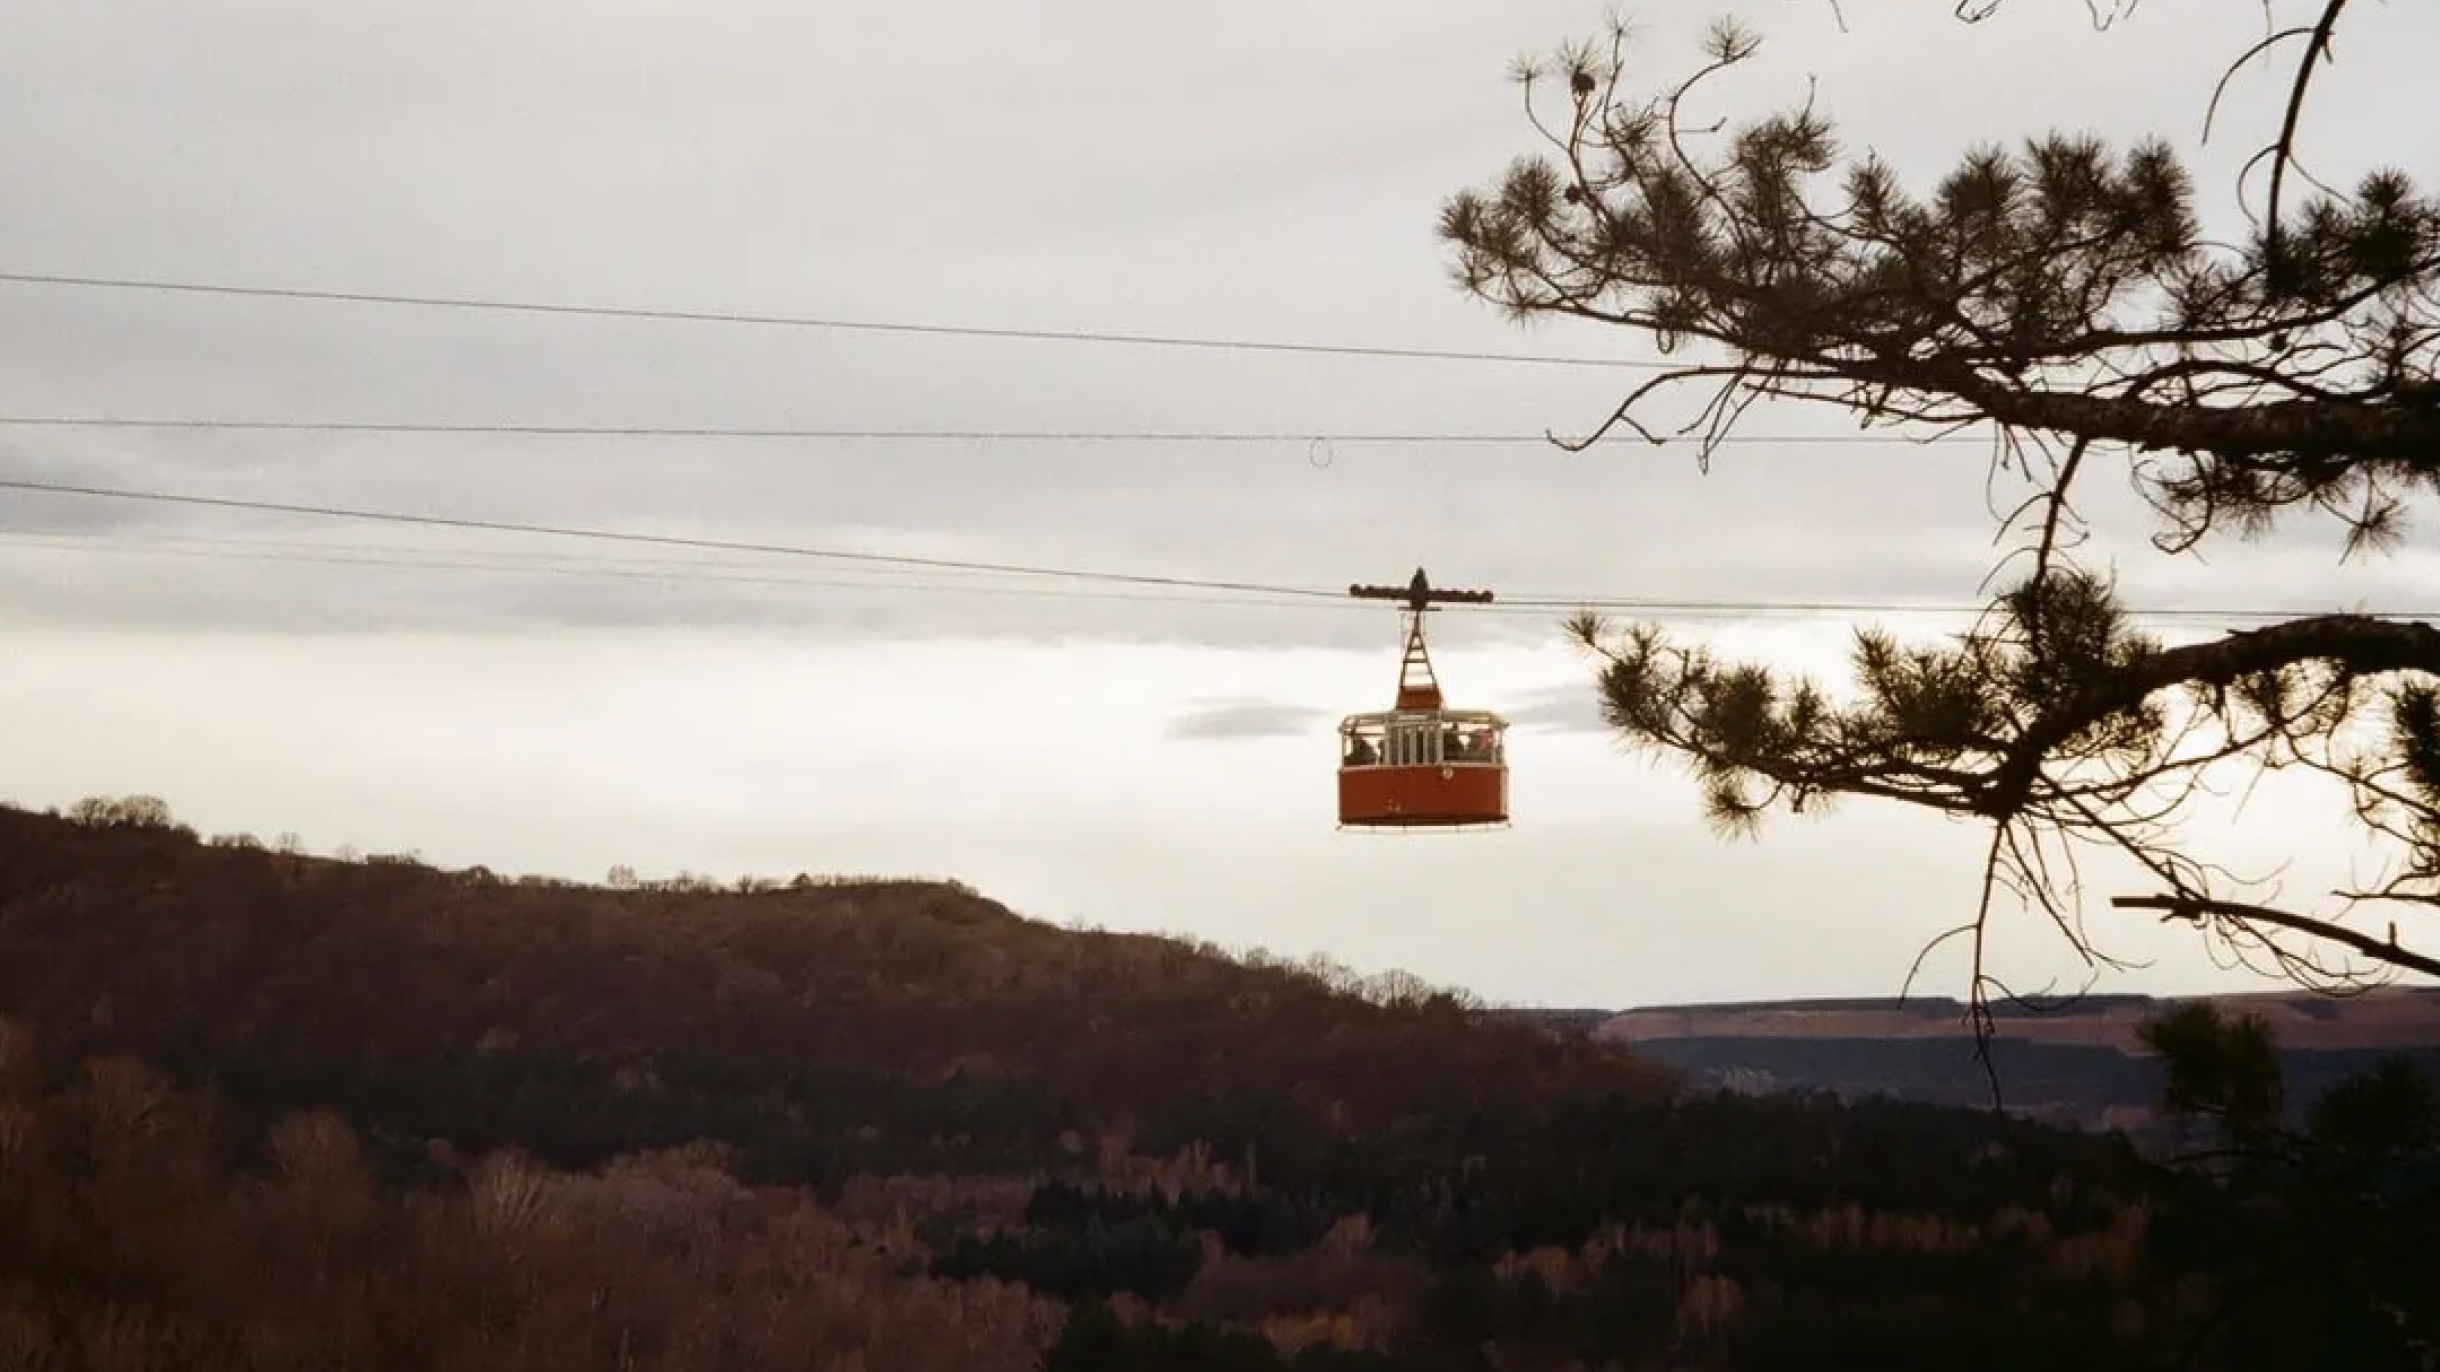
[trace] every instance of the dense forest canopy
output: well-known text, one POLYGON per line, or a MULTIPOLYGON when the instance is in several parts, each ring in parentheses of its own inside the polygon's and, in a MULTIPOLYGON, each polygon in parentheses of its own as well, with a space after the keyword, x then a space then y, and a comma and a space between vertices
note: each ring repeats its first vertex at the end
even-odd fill
POLYGON ((0 1285, 0 1367, 180 1367, 212 1372, 422 1368, 1066 1372, 1492 1372, 1496 1369, 2146 1369, 2193 1352, 2197 1369, 2410 1368, 2432 1336, 2428 1184, 2400 1196, 2400 1171, 2430 1158, 2440 1113, 2428 1079, 2404 1063, 2297 1102, 2266 1030, 2197 1009, 2158 1026, 2168 1107, 2217 1165, 2171 1167, 2123 1138, 1896 1100, 1693 1092, 1627 1055, 1432 994, 1152 938, 1057 930, 946 883, 854 879, 594 885, 430 868, 403 854, 325 860, 229 836, 206 843, 141 796, 41 816, 0 807, 0 1285), (2292 1280, 2300 1256, 2343 1283, 2292 1280))
MULTIPOLYGON (((1690 765, 1721 828, 1746 833, 1771 809, 1820 810, 1838 796, 1895 801, 1983 823, 1989 834, 1981 902, 1955 932, 1975 940, 1975 1004, 1999 983, 1980 955, 1995 899, 2020 896, 2086 951, 2078 860, 2105 851, 2146 884, 2116 902, 2189 918, 2309 985, 2342 985, 2365 968, 2440 973, 2409 917, 2440 904, 2440 626, 2370 613, 2315 613, 2201 642, 2169 644, 2139 630, 2100 564, 2077 498, 2114 465, 2146 501, 2160 554, 2193 558, 2208 538, 2243 546, 2291 515, 2333 522, 2350 556, 2395 548, 2411 510, 2440 491, 2440 203, 2406 170, 2378 167, 2344 189, 2323 185, 2304 169, 2298 122, 2347 7, 2329 0, 2233 59, 2297 61, 2275 140, 2248 166, 2268 170, 2241 237, 2208 235, 2188 162, 2168 141, 2032 131, 2018 148, 1965 148, 1936 184, 1912 187, 1877 155, 1842 148, 1825 101, 1696 127, 1686 103, 1752 60, 1761 38, 1733 21, 1715 24, 1696 70, 1661 90, 1631 90, 1624 27, 1520 73, 1544 152, 1445 202, 1440 223, 1463 288, 1520 319, 1571 317, 1648 335, 1667 353, 1701 353, 1635 386, 1581 445, 1620 431, 1660 439, 1641 416, 1657 394, 1695 385, 1708 397, 1690 426, 1705 459, 1758 403, 1832 407, 1900 442, 1968 430, 1993 435, 1996 468, 2026 493, 2005 521, 2015 538, 1984 617, 1952 642, 1920 646, 1873 627, 1856 633, 1848 693, 1679 642, 1660 629, 1579 618, 1570 629, 1595 656, 1604 716, 1632 744, 1690 765), (2317 905, 2294 904, 2192 852, 2179 828, 2216 784, 2248 769, 2322 777, 2342 819, 2385 846, 2386 871, 2317 905), (2345 922, 2364 906, 2389 918, 2369 931, 2345 922)), ((2077 88, 2059 84, 2058 123, 2077 120, 2077 88)))

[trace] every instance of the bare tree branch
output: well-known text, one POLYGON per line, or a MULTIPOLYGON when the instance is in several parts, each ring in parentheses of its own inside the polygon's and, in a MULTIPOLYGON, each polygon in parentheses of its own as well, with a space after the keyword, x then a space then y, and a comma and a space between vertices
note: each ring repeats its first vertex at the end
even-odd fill
POLYGON ((2384 940, 2333 923, 2263 906, 2185 895, 2113 896, 2111 904, 2117 908, 2156 910, 2200 923, 2212 919, 2232 920, 2245 925, 2267 925, 2304 933, 2323 941, 2340 944, 2377 961, 2405 970, 2440 977, 2440 961, 2397 944, 2394 925, 2384 940))

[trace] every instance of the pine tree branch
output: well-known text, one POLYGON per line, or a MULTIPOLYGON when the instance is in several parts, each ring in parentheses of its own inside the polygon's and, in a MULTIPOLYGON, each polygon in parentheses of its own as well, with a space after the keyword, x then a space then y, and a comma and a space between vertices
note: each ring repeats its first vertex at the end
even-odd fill
POLYGON ((1971 404, 1997 423, 2021 429, 2069 434, 2081 439, 2123 442, 2145 449, 2200 453, 2235 462, 2285 456, 2314 460, 2393 464, 2403 471, 2440 479, 2440 404, 2340 403, 2317 399, 2278 400, 2239 405, 2210 406, 2008 386, 1965 372, 1941 389, 1971 404))
MULTIPOLYGON (((2306 44, 2270 157, 2274 207, 2241 243, 2207 238, 2185 161, 2159 139, 2116 150, 2092 135, 2052 134, 1967 154, 1937 184, 1911 194, 1879 157, 1847 158, 1811 99, 1769 118, 1681 128, 1679 110, 1692 87, 1751 56, 1754 40, 1723 28, 1694 76, 1637 101, 1618 89, 1624 59, 1585 48, 1562 55, 1570 119, 1536 124, 1558 156, 1515 163, 1497 184, 1447 201, 1439 232, 1456 247, 1459 285, 1520 319, 1562 315, 1640 333, 1700 358, 1633 391, 1576 450, 1623 429, 1652 438, 1636 411, 1659 390, 1693 382, 1711 393, 1691 422, 1702 462, 1747 406, 1768 398, 1834 405, 1867 425, 1996 425, 1999 465, 2018 457, 2037 486, 2032 575, 1954 648, 1901 649, 1889 635, 1858 633, 1852 704, 1758 664, 1727 664, 1639 627, 1613 650, 1589 616, 1572 629, 1600 658, 1605 720, 1631 743, 1690 763, 1722 832, 1748 832, 1765 812, 1848 796, 1890 799, 1993 825, 1978 938, 1995 890, 2024 895, 2085 950, 2073 845, 2091 843, 2134 859, 2180 902, 2121 902, 2258 924, 2436 975, 2440 961, 2308 917, 2210 899, 2218 877, 2255 884, 2180 853, 2171 828, 2221 762, 2317 770, 2347 783, 2360 825, 2406 850, 2406 863, 2379 898, 2440 902, 2439 627, 2334 613, 2168 649, 2132 631, 2106 585, 2070 566, 2068 488, 2102 451, 2125 453, 2133 486, 2171 528, 2152 542, 2179 554, 2216 526, 2258 535, 2281 510, 2303 507, 2345 523, 2351 551, 2393 540, 2407 498, 2440 491, 2440 201, 2400 170, 2367 172, 2350 194, 2315 183, 2294 157, 2298 110, 2348 0, 2311 0, 2320 21, 2249 48, 2238 67, 2291 40, 2306 44), (2347 739, 2355 711, 2384 685, 2423 711, 2362 757, 2347 739), (2038 475, 2029 454, 2054 438, 2074 456, 2038 475), (2284 193, 2305 182, 2325 193, 2291 208, 2284 193)), ((2309 958, 2269 943, 2289 975, 2324 974, 2309 958)))
POLYGON ((2383 940, 2327 921, 2267 907, 2189 895, 2114 896, 2111 903, 2115 908, 2157 910, 2199 923, 2215 917, 2244 923, 2270 925, 2343 945, 2379 962, 2405 970, 2440 977, 2440 960, 2402 947, 2391 937, 2383 940))
POLYGON ((2043 712, 2009 747, 2007 759, 1991 775, 1980 807, 1985 814, 2005 818, 2022 813, 2047 757, 2070 739, 2116 715, 2136 709, 2156 693, 2173 687, 2228 686, 2243 678, 2313 661, 2331 661, 2357 677, 2411 671, 2440 677, 2440 626, 2344 614, 2313 617, 2231 634, 2219 640, 2159 650, 2125 666, 2099 674, 2058 705, 2043 712))
POLYGON ((2339 18, 2350 0, 2327 0, 2310 36, 2304 53, 2297 63, 2278 136, 2268 151, 2272 163, 2265 222, 2267 256, 2274 271, 2283 269, 2281 212, 2285 180, 2290 167, 2296 163, 2296 137, 2312 76, 2317 64, 2327 56, 2339 18))

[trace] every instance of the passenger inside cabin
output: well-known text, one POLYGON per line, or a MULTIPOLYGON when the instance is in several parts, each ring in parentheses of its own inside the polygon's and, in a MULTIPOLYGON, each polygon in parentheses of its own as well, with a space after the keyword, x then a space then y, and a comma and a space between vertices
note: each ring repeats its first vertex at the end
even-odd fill
POLYGON ((1377 761, 1377 755, 1372 745, 1359 735, 1350 738, 1346 754, 1347 765, 1368 766, 1377 761))

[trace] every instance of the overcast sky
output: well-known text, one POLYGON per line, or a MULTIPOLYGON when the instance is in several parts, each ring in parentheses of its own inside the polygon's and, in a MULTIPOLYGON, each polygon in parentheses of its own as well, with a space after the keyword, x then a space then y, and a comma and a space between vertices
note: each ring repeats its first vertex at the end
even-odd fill
MULTIPOLYGON (((1544 611, 1441 615, 1442 672, 1456 701, 1516 716, 1513 832, 1391 841, 1332 832, 1333 720, 1387 703, 1396 617, 1352 604, 1184 603, 1172 593, 0 492, 0 796, 39 806, 100 792, 159 793, 193 823, 516 870, 902 871, 961 876, 1025 912, 1400 967, 1510 1001, 1617 1006, 1733 997, 1894 993, 1916 949, 1972 901, 1976 832, 1870 804, 1772 826, 1758 846, 1712 839, 1680 774, 1624 755, 1597 729, 1585 673, 1544 611)), ((0 64, 0 271, 988 326, 1648 359, 1642 343, 1587 327, 1515 327, 1449 285, 1436 207, 1532 148, 1509 64, 1601 28, 1597 4, 1251 4, 1209 14, 1110 0, 975 4, 404 0, 15 0, 0 64)), ((495 313, 0 284, 0 414, 674 427, 1271 432, 1341 440, 1151 445, 187 432, 0 427, 0 477, 841 549, 1333 588, 1412 572, 1519 596, 1949 605, 1971 600, 1994 555, 1983 448, 1781 442, 1731 447, 1706 476, 1681 449, 1361 444, 1349 434, 1584 432, 1638 375, 1607 368, 1249 353, 495 313)), ((2078 125, 2117 139, 2156 132, 2193 151, 2212 222, 2233 222, 2232 172, 2277 117, 2273 74, 2234 81, 2210 147, 2196 138, 2219 67, 2263 31, 2262 9, 2225 0, 2147 0, 2106 34, 2075 4, 2019 0, 1972 27, 1932 4, 1816 1, 1671 4, 1632 12, 1652 80, 1685 70, 1712 15, 1742 13, 1767 35, 1763 58, 1718 90, 1715 112, 1748 116, 1816 89, 1848 142, 1928 177, 1970 145, 2078 125)), ((2139 518, 2104 508, 2103 539, 2132 600, 2147 606, 2433 608, 2433 525, 2400 557, 2342 569, 2327 530, 2182 563, 2149 552, 2139 518)), ((2316 172, 2340 184, 2373 162, 2440 177, 2440 105, 2414 99, 2440 46, 2440 9, 2400 0, 2354 10, 2305 130, 2316 172)), ((1733 648, 1833 670, 1852 616, 1773 613, 1684 624, 1733 648)), ((2226 985, 2187 934, 2108 923, 2110 947, 2157 963, 2103 990, 2226 985)), ((2020 920, 1999 947, 2026 986, 2073 969, 2052 930, 2020 920)), ((1756 410, 1746 433, 1799 440, 1843 433, 1832 414, 1756 410)), ((2271 835, 2309 822, 2274 796, 2249 821, 2271 835)), ((1962 990, 1955 959, 1931 965, 1926 990, 1962 990)))

